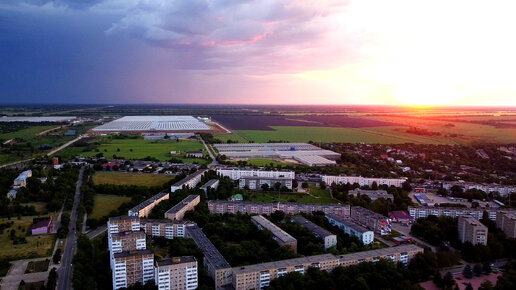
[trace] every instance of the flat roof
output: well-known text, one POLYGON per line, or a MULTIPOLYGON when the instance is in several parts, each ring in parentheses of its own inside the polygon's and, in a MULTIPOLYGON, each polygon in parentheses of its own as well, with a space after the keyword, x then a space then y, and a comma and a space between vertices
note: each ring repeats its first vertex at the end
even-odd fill
POLYGON ((198 226, 195 223, 194 225, 188 226, 186 230, 188 234, 194 241, 198 247, 202 249, 204 253, 204 258, 216 269, 224 269, 231 268, 230 264, 228 263, 222 255, 206 236, 198 226))
POLYGON ((139 220, 139 217, 127 216, 119 216, 117 217, 111 217, 109 218, 109 222, 113 221, 126 220, 139 220))
POLYGON ((114 258, 120 258, 134 256, 139 256, 144 255, 153 254, 151 250, 147 249, 143 250, 139 250, 127 251, 116 253, 114 253, 114 258))
POLYGON ((182 257, 177 257, 169 258, 159 261, 156 262, 157 266, 161 267, 164 266, 174 265, 186 263, 197 262, 197 261, 194 256, 180 256, 182 257))
POLYGON ((354 229, 355 231, 363 233, 368 232, 374 232, 354 222, 350 219, 343 218, 339 216, 332 214, 326 214, 325 216, 329 218, 333 219, 345 225, 350 228, 354 229))
POLYGON ((366 216, 370 218, 380 219, 384 219, 388 217, 386 217, 381 214, 375 212, 368 209, 364 208, 360 206, 355 206, 351 207, 351 216, 353 216, 353 212, 360 212, 362 216, 366 216))
POLYGON ((209 126, 192 116, 126 116, 94 128, 93 131, 104 132, 133 131, 189 131, 212 130, 209 126))
POLYGON ((254 179, 258 179, 263 180, 261 179, 268 180, 292 180, 292 178, 288 177, 268 177, 262 176, 264 177, 256 176, 241 176, 240 179, 248 179, 252 180, 254 179))
POLYGON ((336 161, 327 159, 327 158, 317 155, 303 155, 297 156, 297 155, 293 157, 295 158, 299 161, 306 164, 307 163, 323 165, 331 165, 336 164, 336 161))
POLYGON ((237 267, 233 268, 233 272, 235 275, 245 273, 255 272, 268 270, 273 269, 285 268, 290 266, 294 266, 307 264, 318 263, 325 261, 332 260, 336 260, 338 259, 335 255, 331 254, 323 254, 321 255, 317 255, 304 257, 285 260, 264 263, 245 266, 237 267))
POLYGON ((129 210, 130 211, 136 212, 139 211, 155 202, 156 200, 160 199, 169 194, 170 193, 164 192, 163 192, 155 195, 141 203, 129 210))
POLYGON ((300 224, 308 229, 316 236, 322 238, 324 238, 328 236, 335 236, 334 234, 314 223, 302 216, 297 215, 297 216, 292 217, 292 220, 300 224))
POLYGON ((202 189, 207 188, 212 186, 214 186, 212 185, 216 183, 220 181, 217 179, 212 179, 210 180, 200 187, 202 189))
POLYGON ((407 252, 414 251, 422 251, 423 249, 413 244, 409 244, 407 245, 403 245, 367 251, 353 253, 339 256, 339 260, 342 264, 343 261, 359 260, 377 257, 390 255, 407 252))
POLYGON ((209 199, 208 204, 224 204, 241 205, 274 206, 278 206, 282 205, 289 206, 304 206, 327 207, 345 207, 349 208, 351 206, 347 204, 326 204, 310 203, 288 202, 259 202, 239 201, 217 200, 210 200, 209 199))
POLYGON ((202 169, 204 170, 199 170, 189 175, 177 182, 172 185, 173 186, 181 186, 191 180, 197 177, 207 171, 206 169, 202 169))
POLYGON ((271 231, 272 234, 279 239, 284 243, 297 242, 297 240, 289 234, 261 215, 256 215, 251 217, 251 219, 267 230, 271 231))
POLYGON ((189 195, 181 201, 175 205, 164 214, 172 213, 176 213, 178 212, 188 204, 197 198, 201 197, 198 195, 189 195))
POLYGON ((191 223, 191 222, 183 220, 181 221, 175 220, 173 221, 169 219, 141 219, 139 223, 143 225, 151 223, 167 224, 165 225, 170 224, 178 225, 187 224, 191 223))
POLYGON ((144 236, 145 238, 145 232, 140 230, 141 231, 128 231, 117 233, 115 233, 111 234, 112 239, 120 238, 130 236, 144 236))
POLYGON ((3 116, 4 117, 0 117, 0 122, 64 122, 76 119, 76 117, 70 116, 53 116, 45 117, 23 116, 19 116, 15 117, 3 116))

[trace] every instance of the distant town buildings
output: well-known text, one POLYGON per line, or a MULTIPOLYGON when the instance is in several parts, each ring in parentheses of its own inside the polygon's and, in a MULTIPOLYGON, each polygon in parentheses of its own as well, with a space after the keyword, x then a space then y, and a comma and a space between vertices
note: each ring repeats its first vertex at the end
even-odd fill
POLYGON ((217 168, 217 174, 223 177, 228 177, 234 180, 240 180, 240 178, 245 177, 268 178, 282 178, 295 179, 295 171, 285 171, 265 170, 261 170, 245 168, 246 169, 236 168, 217 168))
POLYGON ((208 203, 208 207, 211 213, 221 214, 230 213, 234 214, 238 212, 253 215, 253 214, 268 215, 279 210, 292 215, 303 213, 307 213, 310 214, 314 212, 319 211, 329 214, 329 213, 344 217, 349 217, 350 213, 350 206, 342 204, 318 204, 306 203, 284 202, 279 202, 275 203, 234 201, 210 200, 208 203))
POLYGON ((392 194, 388 194, 387 191, 383 190, 364 190, 357 188, 358 189, 350 190, 347 195, 354 196, 359 196, 363 195, 367 196, 372 200, 370 201, 374 201, 380 198, 383 198, 387 200, 393 201, 394 199, 393 195, 392 194))
POLYGON ((305 227, 312 232, 315 237, 322 239, 324 244, 325 250, 326 250, 337 245, 337 239, 336 235, 310 221, 302 216, 297 215, 299 216, 295 216, 290 220, 292 221, 300 224, 305 227))
POLYGON ((332 183, 339 184, 346 184, 348 183, 352 185, 356 183, 362 186, 368 186, 372 187, 375 182, 378 186, 383 185, 401 187, 406 180, 406 178, 399 178, 395 179, 391 178, 369 178, 358 176, 334 176, 324 175, 321 180, 328 185, 334 184, 332 183))
POLYGON ((360 252, 353 253, 339 256, 339 265, 346 267, 358 264, 362 262, 376 262, 382 259, 388 259, 396 263, 401 263, 408 266, 409 261, 413 258, 419 253, 423 253, 424 249, 412 244, 407 245, 402 245, 394 247, 389 247, 375 250, 360 252))
POLYGON ((471 189, 475 189, 483 191, 487 193, 493 193, 498 192, 501 196, 505 196, 511 193, 516 193, 516 186, 512 185, 488 184, 468 182, 455 181, 453 182, 445 181, 441 184, 443 188, 449 191, 454 186, 458 186, 465 190, 471 189))
POLYGON ((269 230, 272 234, 272 238, 281 246, 285 246, 286 245, 291 247, 294 252, 297 252, 297 240, 286 232, 267 219, 261 215, 256 215, 251 217, 251 221, 261 230, 265 229, 269 230))
POLYGON ((185 156, 188 158, 203 158, 204 156, 203 152, 201 151, 188 151, 185 156))
POLYGON ((165 218, 172 220, 178 220, 178 221, 182 220, 186 212, 189 211, 194 210, 195 206, 200 202, 200 196, 198 195, 190 195, 188 196, 165 213, 165 218))
POLYGON ((356 223, 349 218, 345 218, 331 214, 326 214, 325 216, 328 221, 333 225, 338 227, 345 233, 356 237, 360 240, 366 245, 371 244, 374 240, 374 232, 356 223))
POLYGON ((475 245, 487 245, 488 233, 488 228, 481 223, 478 219, 472 217, 462 216, 458 216, 458 227, 459 239, 462 243, 469 242, 475 245))
POLYGON ((415 219, 428 217, 429 215, 440 216, 452 216, 450 217, 468 216, 473 217, 479 220, 483 217, 484 210, 487 212, 490 220, 496 221, 498 211, 499 213, 504 211, 500 209, 484 208, 472 208, 450 207, 417 207, 409 206, 408 209, 409 214, 415 219))
POLYGON ((172 185, 171 187, 171 191, 172 193, 178 190, 182 189, 186 187, 190 188, 194 188, 201 180, 203 175, 204 175, 207 170, 198 170, 172 185))
POLYGON ((501 213, 497 214, 496 220, 496 224, 498 228, 499 228, 506 234, 508 238, 516 238, 516 214, 512 212, 499 212, 501 213))
POLYGON ((389 235, 391 232, 391 219, 372 211, 359 206, 352 206, 351 209, 351 219, 355 222, 367 228, 372 230, 376 233, 378 233, 381 235, 389 235))
POLYGON ((169 198, 169 193, 158 193, 145 201, 134 207, 128 211, 128 216, 131 216, 144 217, 148 216, 154 207, 159 203, 164 200, 170 199, 169 198))

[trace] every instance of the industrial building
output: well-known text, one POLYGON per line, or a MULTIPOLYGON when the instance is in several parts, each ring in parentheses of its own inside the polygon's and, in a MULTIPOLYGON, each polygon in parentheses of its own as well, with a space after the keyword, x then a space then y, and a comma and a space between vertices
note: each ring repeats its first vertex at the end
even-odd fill
POLYGON ((286 232, 267 219, 261 215, 256 215, 251 217, 251 221, 261 230, 265 229, 269 230, 272 234, 272 238, 279 244, 277 245, 283 246, 287 245, 291 247, 294 252, 297 252, 297 240, 286 232))
POLYGON ((460 216, 458 219, 458 225, 459 239, 462 243, 469 242, 475 245, 487 245, 488 233, 488 228, 485 226, 478 220, 476 218, 464 216, 460 216))
POLYGON ((129 132, 186 132, 208 131, 212 129, 203 122, 192 116, 126 116, 99 126, 92 129, 93 132, 102 133, 129 132))
POLYGON ((205 173, 207 170, 203 169, 205 170, 199 170, 187 176, 181 180, 177 182, 171 186, 171 191, 172 193, 177 191, 178 190, 188 187, 189 188, 195 188, 197 184, 201 181, 202 177, 205 173))
POLYGON ((324 175, 321 180, 328 185, 334 184, 332 183, 339 184, 346 184, 348 183, 352 185, 356 183, 362 186, 368 186, 372 187, 375 182, 378 186, 383 185, 398 187, 401 187, 406 180, 406 178, 399 178, 395 179, 391 178, 369 178, 358 176, 334 176, 324 175))
POLYGON ((149 250, 135 250, 137 251, 122 252, 113 254, 113 260, 112 277, 113 289, 126 288, 137 283, 145 284, 146 282, 154 279, 154 254, 149 250))
POLYGON ((516 216, 514 213, 508 212, 501 212, 497 215, 496 220, 496 226, 500 229, 506 234, 508 238, 516 238, 516 216))
POLYGON ((229 201, 217 200, 210 200, 208 203, 208 207, 211 213, 221 214, 230 213, 234 214, 238 212, 253 215, 253 214, 268 215, 279 210, 292 215, 303 213, 311 214, 312 213, 318 211, 324 212, 325 214, 329 213, 344 217, 349 217, 350 213, 350 206, 342 204, 317 204, 307 203, 285 202, 268 203, 262 202, 229 201))
POLYGON ((324 166, 333 165, 337 164, 334 160, 340 159, 340 154, 330 150, 326 150, 310 144, 304 143, 241 143, 237 144, 233 144, 215 144, 214 146, 218 151, 220 155, 224 155, 230 158, 244 159, 247 158, 269 158, 292 159, 309 166, 324 166))
POLYGON ((302 216, 294 216, 290 221, 295 222, 303 226, 312 232, 315 237, 322 239, 324 244, 325 250, 326 250, 337 245, 337 238, 334 234, 310 221, 302 216))
POLYGON ((228 168, 221 168, 217 169, 217 174, 223 177, 228 177, 235 181, 239 180, 243 177, 249 177, 270 178, 280 178, 295 179, 295 171, 287 171, 265 170, 260 170, 248 168, 242 168, 230 167, 228 168))
POLYGON ((380 198, 383 198, 387 200, 393 201, 394 199, 393 195, 388 193, 384 190, 364 190, 357 188, 353 190, 350 190, 348 193, 349 196, 360 196, 364 195, 369 197, 372 201, 374 201, 380 198))
POLYGON ((468 216, 473 217, 479 220, 482 218, 484 211, 487 212, 490 220, 496 221, 498 211, 499 213, 504 211, 500 209, 484 208, 472 208, 450 207, 417 207, 409 206, 408 209, 409 214, 415 219, 428 217, 429 215, 440 216, 452 216, 450 217, 468 216))
POLYGON ((194 210, 195 206, 200 202, 200 196, 198 195, 190 195, 188 196, 165 213, 165 218, 172 220, 182 220, 186 212, 189 211, 194 210))
POLYGON ((45 122, 69 122, 75 119, 76 119, 76 117, 68 116, 52 116, 46 117, 24 116, 16 117, 10 116, 4 116, 0 117, 0 122, 32 122, 36 123, 45 122))
POLYGON ((381 235, 389 235, 391 232, 391 219, 382 215, 362 207, 358 206, 352 206, 351 209, 351 214, 350 216, 353 221, 381 235))
POLYGON ((345 233, 351 236, 357 237, 365 245, 371 244, 374 240, 374 232, 354 222, 350 219, 343 218, 332 214, 326 214, 325 216, 329 223, 341 229, 345 233))
POLYGON ((197 288, 198 284, 198 273, 197 260, 192 256, 185 256, 181 257, 175 257, 156 262, 155 273, 155 283, 159 290, 166 290, 179 289, 192 290, 197 288))
POLYGON ((128 216, 131 216, 144 217, 148 216, 154 207, 159 203, 164 200, 170 199, 169 198, 169 193, 158 193, 145 201, 134 207, 128 211, 128 216))
POLYGON ((244 176, 239 179, 239 188, 242 189, 247 188, 251 190, 262 190, 262 186, 266 185, 268 189, 269 188, 274 188, 276 184, 279 184, 281 188, 285 187, 292 190, 292 178, 280 178, 258 177, 244 176))
POLYGON ((172 239, 175 237, 185 237, 186 226, 189 222, 164 220, 145 219, 141 219, 140 222, 141 229, 145 231, 148 236, 157 237, 164 237, 168 239, 172 239))

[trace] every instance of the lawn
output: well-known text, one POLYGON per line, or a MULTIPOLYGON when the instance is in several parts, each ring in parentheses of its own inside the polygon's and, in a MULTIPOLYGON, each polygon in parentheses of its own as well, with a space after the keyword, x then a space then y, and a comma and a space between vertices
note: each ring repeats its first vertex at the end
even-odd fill
POLYGON ((152 174, 137 174, 133 173, 111 172, 96 172, 93 176, 93 182, 96 184, 128 185, 145 186, 160 186, 173 179, 175 176, 152 174))
POLYGON ((150 156, 161 161, 168 161, 174 157, 180 159, 185 163, 193 163, 206 164, 210 162, 204 159, 192 158, 188 158, 184 157, 187 151, 203 151, 206 155, 207 153, 204 146, 199 140, 181 140, 177 141, 167 140, 145 140, 141 138, 135 139, 116 139, 109 137, 101 137, 95 141, 99 141, 101 143, 96 150, 82 152, 82 147, 78 150, 75 148, 71 149, 63 154, 69 155, 73 153, 89 157, 102 153, 105 157, 110 158, 114 155, 120 158, 139 160, 150 156), (173 156, 169 153, 175 150, 178 154, 173 156))
POLYGON ((8 140, 11 139, 20 138, 25 140, 29 140, 38 137, 35 135, 46 130, 56 127, 57 126, 53 125, 51 126, 33 126, 14 132, 7 133, 3 134, 0 134, 0 139, 4 139, 8 140))
POLYGON ((48 270, 49 262, 50 262, 47 258, 46 260, 40 261, 31 261, 29 262, 25 271, 26 275, 28 273, 45 272, 48 270))
POLYGON ((32 202, 28 203, 23 203, 19 205, 24 206, 34 206, 38 214, 44 215, 48 213, 48 211, 46 207, 47 203, 43 202, 32 202))
POLYGON ((332 199, 329 192, 330 191, 313 188, 310 188, 310 194, 293 192, 291 193, 265 192, 260 192, 252 191, 248 201, 263 202, 292 202, 315 203, 337 203, 337 201, 332 199))
POLYGON ((11 259, 32 258, 43 257, 51 255, 54 245, 56 239, 55 235, 40 235, 34 236, 30 235, 30 227, 32 223, 32 217, 21 217, 20 219, 16 218, 9 219, 5 218, 0 219, 0 224, 14 222, 14 225, 4 230, 0 235, 0 259, 6 257, 11 259), (12 229, 14 229, 17 237, 25 237, 27 243, 14 245, 9 235, 12 229))
POLYGON ((122 196, 110 195, 104 195, 98 194, 95 195, 94 206, 92 213, 87 217, 90 218, 99 219, 105 216, 109 215, 110 212, 119 208, 121 204, 125 202, 129 202, 132 198, 122 196))

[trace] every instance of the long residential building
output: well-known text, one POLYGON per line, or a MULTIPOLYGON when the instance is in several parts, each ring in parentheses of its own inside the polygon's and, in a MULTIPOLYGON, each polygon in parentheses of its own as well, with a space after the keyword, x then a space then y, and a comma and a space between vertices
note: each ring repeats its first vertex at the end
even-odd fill
POLYGON ((265 229, 269 230, 272 234, 272 238, 279 244, 277 245, 283 246, 287 245, 291 247, 294 252, 297 252, 297 240, 286 232, 267 219, 261 215, 257 215, 251 217, 252 222, 261 230, 265 229))
POLYGON ((140 229, 140 218, 138 217, 121 216, 119 217, 113 217, 109 218, 107 225, 108 235, 110 236, 111 234, 120 233, 128 231, 139 231, 140 229))
POLYGON ((389 259, 396 263, 400 262, 401 264, 407 265, 411 259, 415 257, 418 253, 422 253, 425 251, 421 248, 413 244, 409 244, 407 245, 403 245, 367 251, 353 253, 339 256, 339 264, 344 267, 358 264, 362 262, 376 262, 382 259, 389 259))
POLYGON ((484 211, 487 211, 490 220, 496 221, 498 211, 499 213, 504 211, 500 209, 478 208, 472 208, 450 207, 427 207, 429 206, 417 207, 409 206, 408 209, 409 214, 415 219, 427 217, 431 215, 438 216, 448 216, 453 217, 466 216, 470 216, 475 218, 479 220, 482 218, 484 211))
POLYGON ((112 275, 113 289, 126 288, 137 283, 145 284, 147 282, 154 279, 154 254, 149 250, 135 250, 137 251, 132 251, 116 253, 113 254, 113 264, 112 275))
POLYGON ((351 219, 355 222, 381 235, 389 235, 391 232, 391 219, 382 215, 362 207, 358 206, 353 206, 351 209, 351 219))
POLYGON ((366 245, 371 244, 374 240, 374 232, 354 222, 350 219, 343 218, 332 214, 326 214, 325 216, 328 221, 333 225, 338 227, 345 233, 356 237, 360 240, 366 245))
POLYGON ((497 215, 496 219, 496 223, 497 227, 501 229, 509 238, 516 238, 516 214, 515 214, 511 212, 501 212, 497 215))
POLYGON ((268 171, 264 170, 260 170, 248 168, 240 169, 242 168, 217 168, 217 174, 224 177, 228 177, 234 180, 239 180, 243 177, 271 178, 284 178, 295 179, 295 171, 274 171, 270 170, 268 171))
POLYGON ((339 184, 353 184, 358 183, 361 187, 366 185, 371 186, 375 183, 379 186, 382 185, 401 187, 403 183, 408 179, 404 178, 368 178, 360 176, 334 176, 324 175, 321 180, 328 185, 334 184, 332 183, 339 184))
POLYGON ((195 206, 200 203, 200 196, 198 195, 190 195, 188 196, 165 213, 165 218, 172 220, 182 220, 186 212, 194 210, 195 206))
POLYGON ((352 196, 356 196, 363 195, 367 196, 373 201, 378 200, 376 199, 382 198, 393 201, 394 199, 393 195, 388 193, 384 190, 363 190, 358 188, 356 189, 348 191, 348 195, 352 196))
POLYGON ((478 219, 472 217, 464 216, 458 216, 458 227, 459 239, 462 243, 469 242, 475 245, 487 245, 488 235, 488 228, 481 223, 478 219))
POLYGON ((108 246, 111 253, 118 253, 126 251, 145 250, 146 248, 146 235, 144 231, 126 231, 124 232, 111 234, 110 241, 108 246))
POLYGON ((242 189, 247 188, 251 190, 262 190, 262 186, 267 185, 268 188, 273 188, 277 182, 280 184, 280 188, 285 187, 292 190, 292 179, 287 177, 288 178, 281 178, 259 177, 241 177, 239 180, 239 188, 242 189))
POLYGON ((155 195, 134 207, 128 211, 128 216, 131 216, 144 217, 148 216, 153 208, 159 203, 164 200, 170 199, 169 198, 169 193, 168 193, 162 192, 164 193, 159 193, 155 195))
POLYGON ((185 237, 185 233, 188 222, 180 221, 172 221, 167 219, 163 220, 143 219, 140 222, 140 226, 148 236, 157 237, 164 237, 168 239, 172 239, 175 237, 185 237))
POLYGON ((300 224, 312 232, 314 236, 323 240, 325 249, 326 250, 337 245, 337 239, 336 235, 321 227, 307 219, 302 216, 295 216, 290 220, 292 221, 300 224))
POLYGON ((201 181, 202 177, 205 173, 207 170, 205 169, 203 170, 199 170, 187 176, 181 180, 177 182, 171 186, 171 191, 172 193, 184 188, 195 188, 197 184, 201 181))
POLYGON ((215 282, 215 289, 223 289, 227 285, 231 284, 233 276, 232 273, 232 269, 230 265, 211 242, 197 225, 188 225, 186 229, 187 237, 193 239, 196 245, 203 251, 204 255, 203 263, 207 273, 215 282))
POLYGON ((505 196, 512 193, 516 193, 516 186, 512 185, 502 185, 493 183, 489 184, 469 182, 451 181, 445 181, 442 183, 442 187, 447 190, 450 190, 454 186, 458 186, 466 190, 471 189, 475 189, 483 191, 487 193, 491 193, 498 192, 501 196, 505 196))
POLYGON ((317 204, 307 203, 285 202, 272 203, 258 202, 231 201, 215 200, 210 200, 208 203, 208 207, 211 213, 221 214, 230 213, 234 214, 238 212, 246 214, 255 215, 253 214, 268 215, 279 210, 292 215, 303 213, 309 214, 318 211, 324 212, 325 214, 329 213, 344 217, 349 217, 350 213, 350 206, 342 204, 317 204))
POLYGON ((198 269, 197 260, 192 256, 185 256, 183 257, 175 257, 156 262, 155 273, 155 283, 159 290, 168 290, 179 289, 192 290, 198 288, 198 269))

